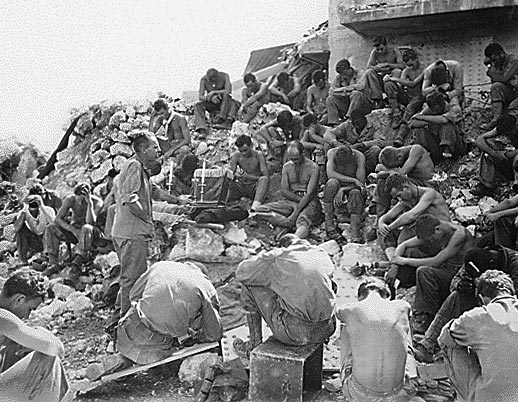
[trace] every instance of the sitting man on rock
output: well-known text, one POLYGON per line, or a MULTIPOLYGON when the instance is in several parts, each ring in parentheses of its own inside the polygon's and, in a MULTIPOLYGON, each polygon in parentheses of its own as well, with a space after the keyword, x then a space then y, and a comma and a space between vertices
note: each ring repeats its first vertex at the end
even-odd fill
POLYGON ((180 164, 174 168, 173 173, 171 180, 171 185, 170 194, 178 198, 181 195, 187 195, 191 194, 192 190, 192 179, 193 179, 195 170, 198 168, 198 158, 193 154, 190 153, 185 155, 181 160, 180 164))
POLYGON ((311 152, 317 151, 321 153, 324 153, 326 147, 326 143, 324 139, 324 133, 330 128, 320 123, 316 115, 312 113, 306 113, 302 118, 303 125, 305 129, 301 141, 305 149, 311 152))
POLYGON ((376 195, 375 199, 376 203, 376 212, 378 217, 382 216, 390 209, 391 199, 391 194, 385 192, 385 185, 386 179, 393 171, 407 177, 410 181, 419 186, 426 186, 426 182, 432 178, 434 169, 434 165, 427 150, 419 144, 415 144, 397 148, 388 146, 381 150, 379 157, 379 164, 376 168, 377 178, 376 195))
POLYGON ((515 291, 518 291, 518 252, 501 246, 492 246, 483 249, 473 248, 466 253, 463 266, 451 281, 450 288, 451 293, 444 302, 426 332, 424 338, 415 344, 415 356, 418 361, 429 363, 433 362, 433 355, 438 346, 437 340, 444 325, 451 320, 459 317, 463 313, 479 305, 479 300, 476 294, 476 280, 480 275, 488 270, 498 270, 506 273, 511 277, 515 291))
POLYGON ((356 84, 357 74, 356 70, 351 67, 349 60, 345 59, 340 59, 335 66, 335 70, 337 74, 330 88, 328 97, 326 101, 327 114, 327 124, 330 126, 334 126, 338 125, 340 120, 345 116, 349 109, 350 103, 350 95, 354 89, 353 85, 356 84))
POLYGON ((342 145, 337 148, 333 148, 328 152, 327 161, 327 175, 328 179, 324 189, 323 205, 324 209, 326 234, 330 238, 336 240, 339 244, 346 242, 342 235, 337 229, 335 217, 335 198, 338 195, 341 202, 345 197, 348 211, 350 215, 352 234, 352 241, 356 243, 364 243, 363 239, 361 235, 362 217, 366 198, 365 179, 365 157, 360 151, 354 150, 348 145, 342 145))
POLYGON ((251 210, 253 211, 261 205, 267 193, 269 184, 269 175, 264 155, 260 152, 252 149, 251 137, 242 135, 236 139, 235 144, 239 151, 231 155, 230 166, 230 170, 233 172, 236 179, 230 183, 229 201, 238 200, 243 196, 253 200, 251 210))
POLYGON ((260 213, 268 213, 274 212, 275 216, 269 217, 265 214, 263 218, 268 219, 273 223, 288 228, 296 228, 295 234, 300 238, 305 238, 308 236, 310 227, 321 224, 322 214, 322 210, 320 202, 317 195, 318 187, 319 173, 317 164, 306 157, 304 148, 300 141, 294 141, 289 146, 287 150, 287 157, 288 161, 283 165, 281 180, 281 192, 284 198, 278 201, 262 205, 256 208, 256 211, 260 213))
MULTIPOLYGON (((416 220, 416 236, 405 241, 397 247, 391 263, 400 266, 412 267, 415 271, 416 283, 416 291, 412 317, 412 329, 414 333, 425 333, 442 304, 449 294, 450 282, 463 263, 466 253, 475 246, 474 238, 466 228, 460 225, 441 220, 429 214, 423 214, 416 220), (430 244, 435 248, 435 252, 423 257, 407 257, 407 250, 430 244)), ((387 272, 387 280, 391 280, 390 276, 394 273, 387 272)))
POLYGON ((53 208, 45 205, 42 199, 39 195, 29 195, 24 202, 24 208, 20 213, 14 225, 16 232, 16 242, 18 255, 23 265, 27 265, 29 251, 34 253, 43 251, 43 236, 47 227, 53 223, 56 215, 53 208))
POLYGON ((0 401, 21 401, 58 402, 63 399, 68 390, 68 382, 61 362, 59 357, 63 355, 64 349, 62 342, 49 331, 43 328, 32 328, 23 322, 43 301, 47 293, 42 276, 34 271, 17 271, 6 280, 0 293, 0 401))
POLYGON ((475 140, 475 145, 479 148, 482 153, 480 160, 478 183, 477 187, 470 190, 472 194, 479 197, 486 196, 494 196, 494 191, 498 184, 498 176, 502 176, 507 181, 513 181, 513 190, 518 194, 518 134, 517 121, 516 117, 507 113, 505 113, 497 119, 496 128, 478 136, 475 140), (499 150, 495 144, 492 144, 492 140, 499 136, 507 137, 515 149, 513 150, 499 150))
POLYGON ((518 302, 512 280, 505 272, 490 270, 482 274, 477 282, 477 295, 483 305, 466 312, 460 317, 445 325, 439 338, 439 343, 443 352, 447 372, 457 392, 458 397, 466 401, 493 401, 510 402, 515 400, 518 392, 518 367, 516 363, 518 356, 516 345, 518 341, 518 302))
POLYGON ((289 74, 286 72, 280 72, 270 85, 269 88, 271 95, 270 101, 283 103, 290 106, 291 109, 296 110, 301 106, 300 96, 302 88, 300 79, 294 75, 289 74))
POLYGON ((493 223, 493 244, 502 246, 513 249, 518 250, 518 230, 517 226, 518 218, 518 194, 508 199, 504 200, 493 207, 490 210, 483 214, 485 221, 493 223))
POLYGON ((88 253, 90 252, 94 243, 100 238, 101 232, 95 225, 97 216, 101 208, 103 203, 101 199, 91 194, 91 186, 87 183, 80 183, 74 189, 74 193, 66 197, 53 223, 46 228, 44 236, 44 250, 49 260, 49 267, 45 270, 44 274, 48 276, 59 272, 58 263, 58 258, 60 243, 62 241, 75 244, 74 252, 75 256, 71 264, 70 280, 74 281, 80 275, 82 263, 86 262, 88 253), (71 220, 67 219, 71 213, 71 220))
POLYGON ((170 110, 166 102, 162 99, 159 99, 153 103, 153 111, 150 120, 149 131, 155 133, 157 139, 164 159, 175 156, 178 161, 186 154, 190 152, 191 139, 186 118, 175 112, 170 110))
POLYGON ((312 85, 308 87, 307 92, 306 107, 306 111, 317 116, 318 121, 327 122, 327 117, 326 100, 329 94, 330 85, 323 70, 317 70, 312 73, 312 85))
POLYGON ((265 320, 275 339, 288 345, 299 346, 324 342, 334 333, 336 326, 334 314, 335 296, 329 276, 333 270, 333 262, 326 252, 293 235, 289 234, 282 237, 280 241, 283 247, 261 252, 257 255, 240 263, 236 272, 236 278, 241 284, 241 301, 246 315, 250 336, 250 342, 244 342, 238 338, 234 343, 234 348, 240 356, 248 357, 251 350, 262 343, 262 319, 265 320))
POLYGON ((362 112, 356 111, 351 114, 351 118, 338 126, 327 131, 324 136, 327 143, 334 147, 344 144, 350 144, 352 148, 361 152, 365 155, 366 174, 373 173, 378 162, 378 157, 381 150, 385 145, 386 141, 383 127, 373 121, 371 117, 365 116, 362 112))
POLYGON ((130 293, 131 308, 119 322, 117 329, 117 344, 118 356, 104 360, 102 368, 93 366, 89 369, 89 378, 93 380, 111 372, 123 369, 134 363, 141 365, 157 362, 169 357, 182 346, 191 345, 195 343, 213 342, 221 340, 223 332, 219 311, 219 299, 214 287, 208 278, 206 269, 201 263, 186 261, 161 261, 152 265, 136 281, 130 293))
POLYGON ((262 106, 270 101, 270 92, 268 88, 268 84, 259 82, 254 74, 248 72, 243 79, 245 85, 242 91, 242 98, 241 105, 238 111, 238 115, 243 123, 248 123, 255 117, 262 106))
POLYGON ((411 352, 412 346, 409 323, 410 306, 406 301, 400 300, 389 301, 390 291, 382 280, 373 277, 363 280, 360 284, 358 290, 358 302, 339 307, 337 311, 337 318, 344 324, 341 333, 341 377, 343 384, 343 392, 347 401, 354 402, 372 401, 413 402, 424 402, 421 398, 408 394, 404 388, 405 382, 417 377, 416 365, 411 352))
POLYGON ((214 68, 210 68, 200 81, 199 94, 199 102, 195 104, 194 110, 196 131, 204 136, 208 135, 206 116, 206 111, 212 114, 218 112, 214 120, 215 124, 219 125, 223 124, 230 127, 236 118, 239 106, 239 102, 235 101, 231 96, 232 92, 232 87, 228 73, 220 72, 214 68))
POLYGON ((40 196, 42 200, 44 205, 50 207, 57 213, 61 207, 63 202, 59 196, 56 191, 46 189, 40 182, 35 182, 29 189, 29 195, 36 195, 40 196))

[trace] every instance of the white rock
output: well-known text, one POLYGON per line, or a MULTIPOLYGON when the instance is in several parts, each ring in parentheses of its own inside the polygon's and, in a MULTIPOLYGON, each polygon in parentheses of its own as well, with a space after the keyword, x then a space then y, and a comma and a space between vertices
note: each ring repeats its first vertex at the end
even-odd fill
POLYGON ((499 203, 491 197, 487 196, 484 196, 484 197, 480 199, 478 205, 482 213, 486 213, 496 205, 499 203))
POLYGON ((223 234, 223 237, 227 240, 231 242, 238 243, 243 243, 247 240, 247 235, 244 229, 242 227, 241 229, 237 227, 234 223, 229 223, 227 228, 223 234))
POLYGON ((320 248, 332 256, 337 254, 341 251, 340 247, 336 241, 334 240, 330 240, 323 243, 318 246, 320 248))
POLYGON ((463 223, 472 222, 480 215, 481 211, 479 207, 477 206, 468 206, 466 207, 461 207, 456 209, 455 212, 456 219, 463 223))
POLYGON ((39 318, 48 320, 55 316, 59 316, 63 314, 67 308, 67 303, 64 301, 55 299, 48 305, 46 305, 34 311, 34 315, 39 318))
POLYGON ((52 291, 53 291, 56 298, 64 300, 72 293, 75 291, 72 287, 65 285, 61 283, 55 283, 52 287, 52 291))
POLYGON ((185 382, 190 384, 194 384, 197 381, 203 380, 204 378, 206 368, 214 364, 222 363, 222 359, 215 353, 204 353, 188 357, 183 361, 178 372, 178 377, 181 382, 185 382))
POLYGON ((208 258, 221 255, 225 248, 223 242, 223 238, 209 229, 201 228, 189 227, 186 242, 186 254, 190 256, 207 257, 208 258))
POLYGON ((86 311, 91 309, 93 306, 92 301, 84 293, 80 292, 75 292, 70 294, 67 298, 66 303, 67 309, 73 311, 74 315, 78 315, 86 311))
POLYGON ((468 225, 466 228, 470 233, 472 236, 475 236, 476 229, 476 225, 472 224, 473 225, 468 225))

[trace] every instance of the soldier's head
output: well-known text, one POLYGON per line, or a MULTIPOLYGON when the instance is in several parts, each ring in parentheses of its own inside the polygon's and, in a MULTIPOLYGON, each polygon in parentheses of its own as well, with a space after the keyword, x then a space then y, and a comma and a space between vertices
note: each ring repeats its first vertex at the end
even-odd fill
POLYGON ((508 274, 498 270, 489 270, 480 275, 480 276, 477 280, 477 294, 484 305, 487 305, 490 301, 499 296, 515 296, 515 291, 512 279, 508 274))
POLYGON ((206 78, 211 82, 216 82, 219 74, 218 70, 215 69, 215 68, 211 68, 207 70, 206 74, 206 78))
POLYGON ((431 78, 431 83, 438 86, 442 85, 448 82, 448 68, 445 62, 441 60, 437 61, 436 61, 431 71, 430 80, 431 78))
POLYGON ((193 174, 196 169, 198 165, 198 159, 194 154, 190 153, 184 156, 181 161, 181 167, 182 171, 188 174, 193 174))
POLYGON ((290 130, 293 124, 293 116, 291 112, 287 110, 283 110, 278 114, 277 119, 277 124, 284 130, 290 130))
POLYGON ((326 76, 324 71, 322 70, 315 70, 312 74, 312 80, 313 84, 320 88, 324 88, 326 83, 326 76))
POLYGON ((513 135, 517 128, 516 122, 516 117, 508 113, 504 113, 497 119, 496 130, 498 135, 502 135, 506 136, 509 135, 513 135))
POLYGON ((339 146, 336 150, 335 159, 336 163, 340 165, 345 165, 350 161, 352 160, 353 156, 353 152, 350 146, 346 144, 339 146))
POLYGON ((153 103, 153 108, 156 114, 161 115, 161 114, 165 114, 168 110, 168 105, 164 99, 160 98, 153 103))
POLYGON ((400 148, 396 148, 392 146, 387 146, 381 150, 379 156, 379 160, 382 165, 389 169, 394 169, 403 166, 403 153, 400 148))
POLYGON ((316 126, 318 124, 318 120, 317 116, 313 113, 308 113, 303 116, 302 121, 304 127, 308 128, 312 126, 316 126))
POLYGON ((258 83, 257 79, 255 75, 251 73, 247 73, 243 78, 243 80, 245 84, 246 87, 252 90, 253 89, 255 89, 258 83))
POLYGON ((28 270, 22 270, 12 274, 5 283, 0 294, 1 307, 9 311, 21 319, 28 318, 31 312, 37 308, 43 301, 47 294, 47 290, 43 276, 36 271, 28 270))
POLYGON ((445 113, 446 111, 446 106, 447 104, 445 98, 443 94, 439 92, 432 92, 426 96, 426 103, 434 115, 440 115, 445 113))
POLYGON ((339 74, 344 74, 348 72, 351 68, 351 67, 350 63, 348 59, 344 58, 345 59, 341 59, 336 63, 335 67, 335 71, 339 74))
POLYGON ((377 292, 381 297, 385 299, 389 299, 391 294, 388 285, 382 280, 378 278, 374 277, 368 277, 361 282, 358 288, 357 293, 358 300, 364 300, 369 294, 373 292, 377 292))
POLYGON ((235 144, 241 154, 245 156, 250 156, 252 148, 251 147, 252 142, 250 137, 246 135, 241 135, 236 139, 235 144))
POLYGON ((133 148, 137 156, 145 166, 149 162, 153 160, 157 160, 159 156, 159 148, 158 144, 154 138, 149 135, 145 133, 141 133, 133 140, 133 148))
POLYGON ((412 184, 408 179, 408 178, 396 172, 392 172, 386 179, 384 188, 386 193, 391 195, 391 197, 396 199, 399 201, 408 202, 412 200, 412 184))
POLYGON ((374 37, 373 42, 373 46, 376 50, 376 52, 381 54, 385 53, 387 45, 387 40, 385 36, 381 35, 378 35, 374 37))
POLYGON ((286 154, 287 152, 287 159, 292 162, 296 165, 302 165, 304 162, 304 157, 305 159, 304 152, 304 148, 301 142, 297 140, 290 143, 290 144, 287 149, 286 154))
POLYGON ((366 126, 368 122, 364 111, 360 110, 353 110, 351 113, 351 121, 357 133, 361 133, 366 126))
POLYGON ((407 67, 412 68, 417 68, 419 65, 418 57, 417 52, 413 49, 411 48, 404 51, 402 56, 403 60, 403 61, 407 67))
POLYGON ((424 241, 435 241, 440 239, 445 233, 445 229, 442 224, 441 220, 436 217, 429 214, 425 214, 418 217, 416 221, 415 228, 417 238, 424 241))
POLYGON ((282 72, 277 75, 277 80, 280 85, 283 86, 287 84, 289 80, 289 74, 286 72, 282 72))
POLYGON ((489 59, 490 63, 495 66, 499 66, 503 64, 505 60, 506 54, 503 48, 500 44, 496 43, 489 43, 484 50, 484 54, 487 59, 489 59))
POLYGON ((75 186, 73 191, 76 196, 85 196, 89 195, 91 191, 91 187, 89 183, 85 182, 81 182, 75 186))

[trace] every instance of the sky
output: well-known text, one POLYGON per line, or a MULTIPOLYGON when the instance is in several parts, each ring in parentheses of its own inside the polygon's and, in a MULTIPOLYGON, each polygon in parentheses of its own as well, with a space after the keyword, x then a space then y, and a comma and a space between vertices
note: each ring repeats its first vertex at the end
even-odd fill
POLYGON ((180 96, 184 90, 197 90, 200 78, 211 67, 230 73, 231 82, 241 77, 252 50, 299 41, 305 32, 328 19, 328 0, 322 0, 167 0, 81 0, 54 0, 23 2, 8 0, 0 0, 3 17, 0 29, 0 138, 16 138, 25 143, 32 143, 42 151, 53 151, 69 122, 70 110, 105 101, 154 100, 159 91, 171 96, 180 96))

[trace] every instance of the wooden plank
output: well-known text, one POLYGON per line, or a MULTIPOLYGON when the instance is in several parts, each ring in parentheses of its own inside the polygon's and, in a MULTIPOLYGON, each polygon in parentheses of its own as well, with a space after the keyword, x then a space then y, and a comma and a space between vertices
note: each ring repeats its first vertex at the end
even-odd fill
POLYGON ((129 368, 107 375, 101 377, 99 381, 106 382, 119 378, 132 374, 143 371, 147 370, 147 369, 161 365, 205 351, 219 347, 219 342, 213 342, 211 343, 207 343, 195 345, 179 350, 171 355, 171 356, 163 360, 145 365, 141 365, 133 366, 129 368))

